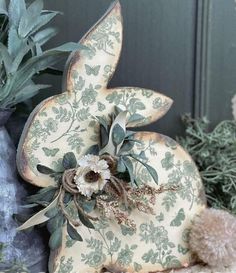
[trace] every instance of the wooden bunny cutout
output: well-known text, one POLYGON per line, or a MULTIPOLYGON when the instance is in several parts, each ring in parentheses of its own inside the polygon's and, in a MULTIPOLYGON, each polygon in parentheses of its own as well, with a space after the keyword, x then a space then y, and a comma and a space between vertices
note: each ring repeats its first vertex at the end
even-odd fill
MULTIPOLYGON (((93 116, 102 116, 106 117, 113 112, 115 106, 128 111, 128 127, 136 127, 151 123, 164 115, 172 105, 172 100, 163 95, 148 89, 133 87, 123 87, 107 89, 107 85, 115 70, 120 54, 122 43, 122 21, 120 4, 117 0, 101 19, 79 42, 89 48, 72 53, 69 59, 64 79, 63 93, 52 97, 39 104, 30 116, 20 141, 17 158, 18 169, 22 177, 27 181, 39 187, 49 187, 55 184, 54 179, 47 175, 39 173, 37 169, 37 164, 42 164, 53 169, 60 168, 60 160, 66 152, 73 151, 77 159, 81 158, 89 147, 99 142, 99 124, 93 116)), ((178 186, 175 191, 167 191, 157 196, 157 202, 154 208, 155 215, 148 215, 137 210, 132 211, 130 216, 135 222, 137 226, 136 232, 111 220, 103 218, 94 223, 96 230, 90 229, 80 225, 78 229, 83 238, 82 242, 73 241, 68 235, 65 227, 63 231, 63 238, 62 247, 51 253, 49 268, 50 273, 99 273, 112 264, 123 269, 123 272, 151 272, 187 266, 192 262, 192 255, 188 248, 188 236, 193 216, 205 208, 204 191, 199 174, 190 156, 173 140, 163 135, 149 132, 139 132, 134 137, 140 141, 135 144, 134 150, 138 153, 144 151, 146 160, 157 171, 159 179, 159 185, 178 186)), ((139 180, 157 187, 146 169, 137 163, 134 171, 139 180)))

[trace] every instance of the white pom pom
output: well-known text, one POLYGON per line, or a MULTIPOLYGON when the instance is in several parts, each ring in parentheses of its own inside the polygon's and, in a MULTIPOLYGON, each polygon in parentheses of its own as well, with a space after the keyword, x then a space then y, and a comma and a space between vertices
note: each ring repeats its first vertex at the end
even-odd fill
POLYGON ((190 236, 190 247, 193 252, 197 254, 200 259, 211 266, 228 266, 235 262, 236 256, 236 218, 232 215, 227 212, 222 210, 210 209, 205 209, 200 215, 195 218, 191 231, 190 236))

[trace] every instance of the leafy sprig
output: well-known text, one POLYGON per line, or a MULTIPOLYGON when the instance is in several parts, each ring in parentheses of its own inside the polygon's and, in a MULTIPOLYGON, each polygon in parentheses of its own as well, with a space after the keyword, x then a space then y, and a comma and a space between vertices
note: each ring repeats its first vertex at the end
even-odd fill
POLYGON ((0 86, 0 108, 9 108, 36 95, 39 90, 48 87, 48 85, 35 84, 32 78, 43 71, 58 72, 51 67, 56 64, 59 60, 69 52, 75 50, 85 48, 76 43, 68 43, 50 50, 44 51, 42 47, 53 37, 57 34, 57 29, 50 27, 44 28, 44 26, 52 20, 60 12, 47 10, 43 10, 43 0, 36 0, 29 4, 26 3, 25 0, 10 0, 8 7, 5 0, 1 0, 0 3, 0 86))
POLYGON ((118 163, 117 166, 117 173, 123 173, 127 172, 129 175, 130 181, 133 186, 137 185, 136 180, 137 180, 134 174, 133 161, 137 161, 145 167, 150 174, 156 184, 158 184, 158 175, 156 171, 153 167, 148 164, 144 162, 143 152, 140 152, 140 154, 134 154, 132 150, 133 150, 135 143, 141 143, 139 139, 135 139, 135 132, 126 129, 126 118, 127 112, 120 109, 116 106, 114 113, 110 117, 112 124, 110 126, 110 121, 102 117, 96 117, 96 118, 100 124, 100 146, 96 145, 89 148, 89 152, 96 152, 100 155, 107 153, 117 158, 118 163))

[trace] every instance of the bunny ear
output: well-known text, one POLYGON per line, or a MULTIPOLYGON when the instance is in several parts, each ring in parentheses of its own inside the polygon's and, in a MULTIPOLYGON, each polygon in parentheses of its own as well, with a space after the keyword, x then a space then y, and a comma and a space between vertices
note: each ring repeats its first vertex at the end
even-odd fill
POLYGON ((77 51, 72 53, 68 60, 64 74, 63 87, 63 91, 74 92, 72 91, 78 92, 86 85, 85 78, 89 79, 90 82, 97 86, 106 87, 108 82, 115 70, 120 55, 122 43, 122 24, 121 7, 119 1, 115 1, 105 14, 88 32, 81 40, 80 43, 88 48, 86 49, 77 51))

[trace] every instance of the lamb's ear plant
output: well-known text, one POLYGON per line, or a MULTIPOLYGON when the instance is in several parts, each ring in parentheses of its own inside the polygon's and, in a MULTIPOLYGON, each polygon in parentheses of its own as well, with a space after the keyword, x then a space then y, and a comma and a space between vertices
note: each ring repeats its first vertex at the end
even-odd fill
POLYGON ((47 88, 49 85, 35 84, 33 80, 35 76, 56 64, 60 58, 68 53, 82 47, 77 43, 67 43, 58 47, 44 51, 42 46, 57 34, 57 29, 50 27, 44 27, 60 12, 47 10, 43 10, 43 0, 36 0, 32 2, 28 2, 24 0, 11 0, 8 2, 5 0, 0 0, 0 87, 0 108, 9 108, 34 96, 40 89, 47 88))

